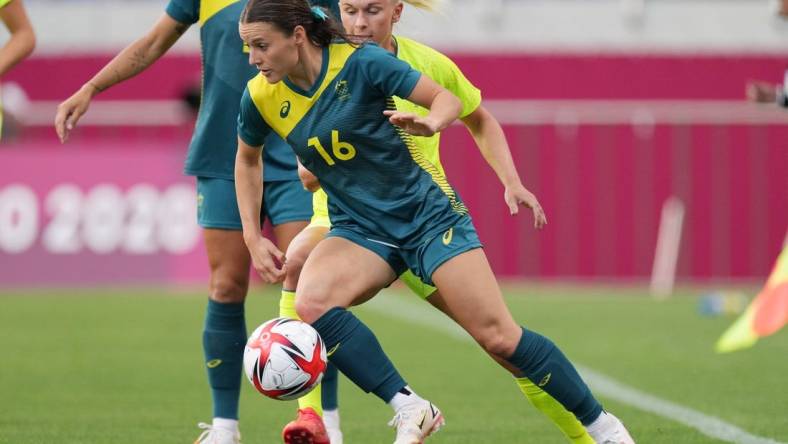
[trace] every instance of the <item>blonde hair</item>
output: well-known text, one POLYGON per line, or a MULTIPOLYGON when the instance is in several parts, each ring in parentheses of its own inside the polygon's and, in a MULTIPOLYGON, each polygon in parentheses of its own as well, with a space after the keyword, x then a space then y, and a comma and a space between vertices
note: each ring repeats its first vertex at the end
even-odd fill
POLYGON ((442 2, 439 0, 396 0, 401 1, 417 8, 426 10, 431 11, 437 10, 439 5, 442 2))

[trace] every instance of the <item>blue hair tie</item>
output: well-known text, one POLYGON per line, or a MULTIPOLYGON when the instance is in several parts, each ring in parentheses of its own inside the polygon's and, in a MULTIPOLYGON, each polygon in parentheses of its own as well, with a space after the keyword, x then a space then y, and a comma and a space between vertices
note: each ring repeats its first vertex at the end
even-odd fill
POLYGON ((324 21, 328 19, 328 16, 320 7, 316 6, 312 6, 311 8, 311 12, 312 14, 317 20, 324 21))

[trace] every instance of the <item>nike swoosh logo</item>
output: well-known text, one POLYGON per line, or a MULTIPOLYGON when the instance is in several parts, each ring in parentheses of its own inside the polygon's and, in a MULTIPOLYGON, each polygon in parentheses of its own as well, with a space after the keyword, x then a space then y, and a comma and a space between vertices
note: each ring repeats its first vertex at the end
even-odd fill
POLYGON ((329 357, 334 354, 334 353, 339 347, 341 343, 338 343, 327 352, 327 356, 329 357))
POLYGON ((544 377, 543 377, 541 381, 538 384, 539 387, 543 387, 546 385, 547 385, 551 378, 551 373, 549 373, 544 377))
POLYGON ((223 361, 220 359, 214 359, 207 362, 206 365, 209 369, 212 369, 217 367, 221 365, 223 361))

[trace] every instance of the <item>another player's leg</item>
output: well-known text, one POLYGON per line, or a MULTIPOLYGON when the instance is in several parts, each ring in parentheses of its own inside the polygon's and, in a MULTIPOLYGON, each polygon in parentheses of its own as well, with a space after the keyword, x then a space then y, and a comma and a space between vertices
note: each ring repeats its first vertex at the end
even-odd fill
POLYGON ((242 234, 235 196, 234 182, 222 179, 197 178, 197 189, 199 194, 198 211, 198 222, 204 229, 203 234, 210 267, 210 291, 203 332, 203 343, 205 362, 213 403, 213 424, 201 424, 202 432, 197 442, 208 444, 234 444, 240 441, 238 430, 238 410, 242 372, 243 351, 246 338, 246 330, 244 314, 244 301, 248 290, 250 259, 242 234))
POLYGON ((343 435, 341 431, 338 400, 338 391, 339 373, 335 365, 329 363, 322 381, 322 393, 321 402, 323 410, 323 419, 331 444, 343 444, 343 435))
MULTIPOLYGON (((304 239, 306 228, 312 216, 312 194, 305 190, 299 180, 265 182, 264 212, 273 226, 274 236, 279 249, 286 252, 286 268, 293 271, 297 281, 300 265, 295 253, 291 260, 291 246, 296 247, 299 239, 304 239)), ((282 433, 283 441, 287 444, 330 444, 321 416, 322 412, 320 402, 320 387, 317 388, 299 400, 299 409, 295 420, 286 425, 282 433)), ((294 306, 295 296, 294 292, 295 286, 291 281, 286 281, 283 286, 279 304, 280 310, 279 315, 283 317, 298 318, 294 306)))
POLYGON ((302 320, 310 323, 321 335, 329 352, 331 362, 365 392, 372 392, 395 410, 395 416, 390 424, 398 430, 395 444, 407 444, 418 443, 443 424, 443 418, 439 410, 416 394, 405 382, 384 352, 372 331, 345 308, 370 298, 397 277, 394 270, 403 271, 401 261, 395 249, 378 244, 372 244, 364 237, 348 231, 334 228, 329 237, 319 243, 306 262, 300 277, 297 289, 296 309, 302 320))
POLYGON ((453 317, 488 353, 508 362, 519 371, 514 375, 528 377, 576 416, 596 442, 620 443, 625 444, 634 442, 619 421, 612 416, 604 413, 601 406, 570 362, 550 340, 534 332, 521 327, 515 322, 504 302, 499 288, 482 249, 474 246, 475 231, 467 220, 453 228, 447 236, 439 237, 422 251, 424 259, 420 263, 426 276, 430 276, 440 291, 453 317))
POLYGON ((205 430, 197 442, 207 444, 234 444, 240 441, 238 430, 238 409, 240 393, 243 350, 246 339, 246 329, 244 313, 244 299, 247 292, 250 260, 241 232, 232 230, 205 229, 204 234, 211 272, 210 295, 206 312, 203 334, 203 344, 206 368, 213 401, 213 421, 211 425, 200 424, 205 430))
MULTIPOLYGON (((582 425, 572 413, 568 411, 552 397, 530 381, 527 377, 516 377, 517 385, 531 403, 535 407, 551 420, 563 433, 572 444, 595 444, 582 425)), ((451 311, 437 288, 425 283, 409 270, 400 276, 400 280, 405 283, 412 292, 421 298, 426 300, 432 305, 456 321, 451 311)), ((494 355, 489 355, 516 375, 518 371, 511 365, 494 355)))
MULTIPOLYGON (((283 286, 280 302, 280 316, 299 319, 295 308, 295 290, 301 270, 306 259, 319 241, 323 239, 328 230, 326 226, 314 225, 310 224, 293 239, 286 251, 287 265, 287 274, 283 286)), ((299 406, 296 418, 284 427, 282 433, 284 442, 289 444, 302 442, 323 443, 328 443, 330 439, 321 416, 323 415, 321 398, 322 384, 297 401, 299 406)))

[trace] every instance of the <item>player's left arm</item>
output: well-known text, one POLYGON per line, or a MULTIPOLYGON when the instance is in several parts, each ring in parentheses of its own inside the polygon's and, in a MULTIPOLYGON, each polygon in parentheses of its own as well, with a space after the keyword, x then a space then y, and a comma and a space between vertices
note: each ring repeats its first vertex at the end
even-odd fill
POLYGON ((32 53, 36 43, 34 30, 27 16, 22 0, 11 0, 8 4, 0 9, 0 18, 8 30, 11 36, 5 45, 0 50, 0 76, 4 75, 14 66, 32 53))
POLYGON ((524 187, 514 164, 509 146, 502 128, 497 120, 484 106, 480 105, 472 112, 461 119, 472 135, 480 151, 487 162, 494 171, 505 188, 504 197, 512 215, 518 213, 520 203, 533 210, 535 228, 541 228, 547 223, 545 214, 535 195, 524 187))
POLYGON ((449 91, 438 84, 427 76, 422 74, 411 94, 405 99, 430 110, 429 114, 423 117, 416 114, 390 110, 385 112, 392 124, 399 126, 409 133, 418 136, 431 136, 443 130, 459 117, 462 110, 462 105, 459 99, 449 91))

